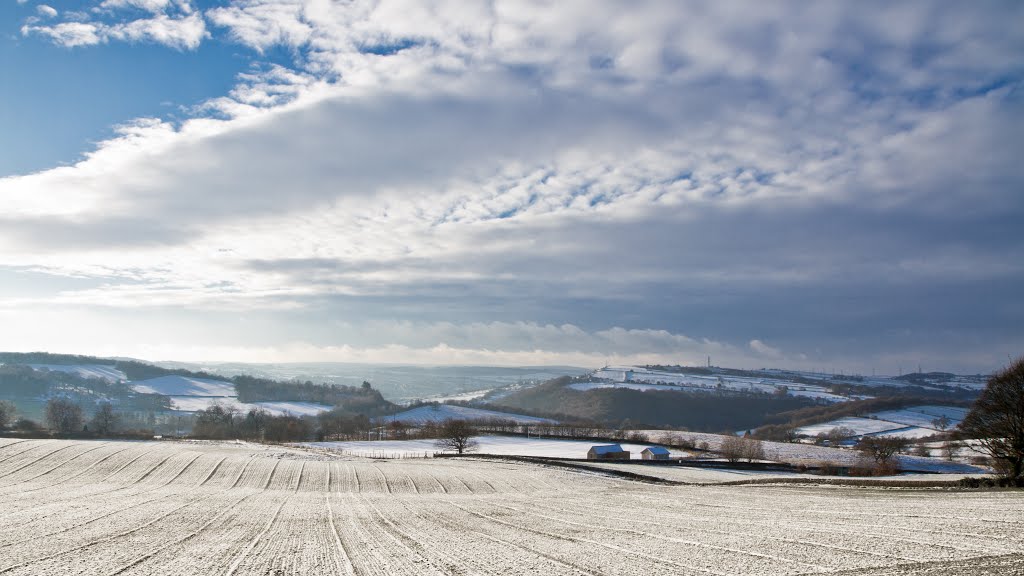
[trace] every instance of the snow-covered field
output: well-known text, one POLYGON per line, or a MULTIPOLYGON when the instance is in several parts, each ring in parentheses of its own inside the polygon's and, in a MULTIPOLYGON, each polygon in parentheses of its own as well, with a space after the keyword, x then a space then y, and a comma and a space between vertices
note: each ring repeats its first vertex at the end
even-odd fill
POLYGON ((151 379, 133 382, 133 387, 137 392, 170 396, 199 396, 222 397, 233 397, 237 395, 234 385, 227 381, 189 377, 176 375, 170 375, 151 379))
POLYGON ((109 365, 92 364, 74 365, 29 364, 30 367, 36 370, 45 370, 69 373, 85 378, 99 378, 113 382, 117 382, 127 380, 127 376, 124 373, 109 365))
MULTIPOLYGON (((816 465, 822 463, 830 463, 840 466, 854 466, 860 463, 860 455, 856 450, 826 447, 809 444, 775 442, 763 441, 768 460, 797 464, 816 465)), ((989 473, 986 469, 958 462, 951 462, 939 459, 906 455, 899 455, 899 465, 903 470, 917 472, 935 472, 947 474, 974 474, 989 473)), ((646 430, 641 432, 645 433, 650 440, 657 442, 668 442, 668 434, 683 438, 687 438, 697 443, 706 442, 711 450, 717 450, 726 436, 714 434, 691 432, 674 432, 670 433, 660 430, 646 430)))
POLYGON ((185 412, 194 412, 207 409, 215 404, 245 412, 255 408, 263 409, 274 415, 290 414, 296 416, 315 415, 321 412, 332 410, 331 406, 316 403, 292 401, 280 401, 244 403, 238 401, 236 388, 231 382, 174 375, 134 382, 133 387, 137 392, 166 395, 170 397, 172 409, 185 412))
POLYGON ((474 420, 482 420, 495 419, 512 420, 520 424, 554 423, 553 420, 528 416, 482 409, 453 405, 438 404, 422 406, 386 417, 386 421, 398 421, 414 425, 430 422, 439 422, 449 419, 474 420))
POLYGON ((185 412, 194 412, 206 409, 215 404, 233 408, 244 413, 253 408, 262 409, 273 415, 280 415, 289 414, 295 416, 315 415, 333 408, 327 405, 305 402, 288 402, 284 401, 245 403, 240 402, 234 397, 170 396, 173 409, 185 412))
POLYGON ((947 430, 955 428, 966 416, 968 409, 960 407, 925 405, 900 409, 876 412, 863 417, 846 417, 826 422, 797 428, 797 433, 806 436, 815 436, 820 433, 826 434, 832 429, 842 427, 852 429, 853 435, 894 436, 909 439, 921 438, 935 435, 942 432, 935 420, 946 417, 947 430))
POLYGON ((818 434, 827 434, 832 430, 836 428, 849 428, 856 435, 872 434, 897 429, 905 426, 891 422, 868 418, 856 417, 845 417, 826 422, 802 427, 797 429, 798 434, 809 436, 815 436, 818 434))
POLYGON ((13 576, 61 574, 189 575, 294 574, 394 575, 511 574, 566 575, 789 575, 843 571, 847 574, 1019 574, 1024 568, 1024 501, 1017 492, 879 489, 814 486, 662 486, 642 484, 596 474, 522 463, 451 459, 373 461, 313 451, 245 444, 28 440, 0 439, 0 573, 13 576))
MULTIPOLYGON (((613 442, 598 442, 517 437, 511 436, 481 436, 476 439, 479 445, 477 451, 481 454, 559 458, 585 458, 590 447, 599 444, 608 444, 613 442)), ((349 455, 399 457, 429 455, 439 451, 433 440, 385 440, 381 441, 317 442, 308 445, 342 452, 349 455)), ((631 458, 641 459, 641 451, 649 445, 619 442, 623 449, 631 452, 631 458)), ((673 452, 672 456, 686 456, 686 452, 673 452)))
MULTIPOLYGON (((593 372, 593 377, 608 380, 620 387, 642 390, 709 391, 721 388, 726 390, 774 394, 784 390, 791 395, 813 398, 826 402, 844 402, 851 398, 833 394, 826 388, 818 385, 797 383, 783 378, 747 377, 743 376, 686 374, 656 370, 640 367, 608 367, 593 372)), ((571 388, 579 390, 610 387, 608 382, 572 383, 571 388)))

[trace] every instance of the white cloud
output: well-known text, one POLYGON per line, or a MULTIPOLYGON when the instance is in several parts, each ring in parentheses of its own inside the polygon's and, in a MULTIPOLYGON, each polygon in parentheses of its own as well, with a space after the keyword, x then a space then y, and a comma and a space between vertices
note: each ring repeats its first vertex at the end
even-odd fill
POLYGON ((37 11, 40 15, 44 17, 51 18, 58 16, 58 11, 50 6, 43 4, 39 4, 41 5, 37 5, 37 11))
MULTIPOLYGON (((11 266, 105 279, 104 284, 48 297, 65 307, 228 309, 242 313, 315 310, 355 300, 355 312, 416 328, 372 349, 442 355, 482 348, 504 354, 603 354, 615 349, 662 354, 712 347, 685 323, 695 317, 739 358, 777 359, 803 346, 771 331, 777 309, 739 329, 731 318, 769 298, 814 314, 833 293, 850 284, 874 296, 871 307, 879 317, 902 312, 883 295, 899 282, 941 284, 953 278, 1019 279, 1024 249, 1012 236, 998 243, 1001 262, 986 239, 949 237, 948 229, 1008 229, 1001 218, 1024 177, 1013 155, 1022 124, 1015 80, 1024 49, 1013 41, 1012 17, 963 4, 846 6, 775 3, 764 5, 566 2, 542 8, 526 3, 238 1, 199 14, 184 3, 108 0, 97 21, 22 28, 70 47, 114 41, 158 43, 193 50, 212 32, 262 52, 280 46, 296 56, 292 66, 261 62, 228 93, 196 106, 194 118, 178 123, 153 118, 130 122, 76 165, 0 180, 0 260, 11 266), (457 309, 464 329, 441 330, 438 320, 457 309), (132 21, 113 9, 147 10, 152 16, 132 21), (700 308, 713 305, 719 318, 707 321, 700 308), (582 342, 580 349, 560 349, 560 342, 582 342), (416 330, 437 336, 417 341, 416 330)), ((309 349, 330 355, 331 343, 317 342, 309 349)))
POLYGON ((162 13, 152 18, 136 20, 125 24, 121 24, 110 27, 106 33, 109 38, 133 42, 152 42, 179 49, 196 49, 207 36, 205 21, 200 15, 196 14, 178 18, 172 18, 162 13))
POLYGON ((772 347, 757 339, 754 339, 749 342, 750 349, 760 356, 772 359, 779 359, 783 358, 783 354, 779 349, 772 347))
POLYGON ((56 44, 66 47, 86 46, 98 44, 105 41, 101 28, 93 24, 77 22, 66 22, 50 26, 38 26, 26 25, 21 28, 22 35, 38 34, 49 38, 56 44))
POLYGON ((178 3, 171 0, 105 0, 100 4, 100 8, 107 9, 119 9, 132 8, 142 10, 156 14, 165 11, 168 7, 178 3))

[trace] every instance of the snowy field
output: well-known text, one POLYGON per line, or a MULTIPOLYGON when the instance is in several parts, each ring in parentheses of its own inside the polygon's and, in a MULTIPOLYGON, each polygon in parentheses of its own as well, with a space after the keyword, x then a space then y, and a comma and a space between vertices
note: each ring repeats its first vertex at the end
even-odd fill
POLYGON ((64 574, 138 575, 340 574, 349 576, 482 574, 591 575, 789 575, 842 572, 845 576, 1019 574, 1024 570, 1024 501, 1016 491, 961 491, 770 485, 656 486, 589 473, 521 463, 452 459, 374 461, 303 450, 232 443, 115 442, 0 439, 0 573, 13 576, 64 574))
POLYGON ((422 406, 386 417, 387 421, 399 421, 413 425, 422 424, 428 422, 439 422, 449 419, 474 420, 482 420, 495 419, 512 420, 520 424, 555 423, 549 419, 488 410, 454 405, 438 404, 422 406))
MULTIPOLYGON (((783 378, 748 377, 727 375, 699 375, 660 371, 639 367, 610 367, 597 370, 593 373, 593 377, 609 380, 617 386, 640 390, 711 391, 720 387, 727 390, 773 394, 784 388, 789 395, 813 398, 826 402, 843 402, 851 399, 847 397, 833 394, 825 387, 809 384, 799 384, 783 378), (646 384, 655 386, 642 386, 646 384)), ((610 387, 608 382, 572 383, 571 388, 579 390, 610 387)))
POLYGON ((941 432, 935 421, 944 416, 947 420, 947 431, 955 428, 966 416, 968 409, 959 407, 926 405, 876 412, 863 417, 847 417, 798 428, 796 433, 807 436, 815 436, 820 433, 826 434, 834 428, 845 427, 853 430, 854 435, 891 436, 913 439, 931 436, 941 432))
POLYGON ((172 409, 185 412, 194 412, 206 409, 215 404, 236 409, 240 412, 245 413, 254 408, 262 409, 273 415, 281 415, 288 414, 296 416, 316 415, 322 412, 331 410, 332 406, 306 402, 288 402, 284 401, 245 403, 240 402, 234 397, 171 396, 172 409))
MULTIPOLYGON (((797 464, 816 465, 827 462, 841 466, 859 465, 860 455, 856 450, 835 448, 798 443, 788 443, 763 441, 767 460, 797 464)), ((951 462, 934 458, 901 455, 897 457, 902 470, 917 472, 931 472, 947 474, 985 474, 990 470, 958 462, 951 462)), ((661 430, 643 430, 649 439, 656 442, 668 442, 668 434, 682 438, 687 438, 697 443, 707 442, 710 449, 717 450, 727 436, 694 432, 668 432, 661 430)))
POLYGON ((90 364, 84 365, 62 365, 40 364, 29 364, 30 367, 36 370, 45 370, 69 373, 85 378, 97 378, 107 380, 113 382, 126 381, 127 377, 124 373, 109 365, 90 364))
POLYGON ((216 404, 243 412, 247 412, 253 408, 262 409, 274 415, 290 414, 296 416, 316 415, 321 412, 332 410, 331 406, 315 403, 291 401, 280 401, 244 403, 238 401, 235 386, 231 383, 226 381, 171 375, 135 382, 132 387, 139 393, 161 394, 170 397, 172 409, 185 412, 194 412, 206 409, 216 404))
MULTIPOLYGON (((613 442, 601 442, 531 438, 508 436, 482 436, 477 438, 479 446, 476 452, 481 454, 559 458, 585 458, 590 447, 600 444, 609 444, 613 442)), ((324 442, 310 443, 306 445, 342 452, 349 455, 395 457, 428 455, 439 451, 433 440, 383 440, 385 441, 347 442, 324 442)), ((641 459, 641 451, 649 445, 619 442, 623 449, 631 452, 631 458, 641 459)), ((673 452, 671 456, 687 456, 686 452, 673 452)))
POLYGON ((151 379, 133 382, 133 388, 140 393, 157 394, 169 396, 198 396, 221 397, 235 397, 237 393, 233 384, 226 381, 190 377, 175 375, 170 375, 151 379))

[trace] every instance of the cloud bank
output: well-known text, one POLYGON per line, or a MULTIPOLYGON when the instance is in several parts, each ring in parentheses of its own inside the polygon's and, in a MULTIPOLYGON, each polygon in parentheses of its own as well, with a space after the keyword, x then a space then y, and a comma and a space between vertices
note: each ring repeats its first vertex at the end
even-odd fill
POLYGON ((1024 171, 1017 157, 1024 126, 1021 85, 1024 43, 1016 29, 1024 10, 1016 3, 715 4, 679 2, 498 2, 469 6, 438 2, 235 1, 212 7, 169 1, 107 0, 76 20, 24 23, 21 33, 66 47, 146 42, 192 51, 211 41, 236 43, 254 62, 228 94, 197 104, 187 119, 127 118, 115 135, 71 165, 0 180, 0 258, 8 275, 31 275, 40 290, 0 296, 0 310, 27 323, 26 311, 52 307, 113 319, 130 311, 153 322, 209 314, 257 318, 274 336, 252 340, 239 329, 201 338, 189 319, 148 349, 186 360, 255 357, 425 362, 600 364, 608 355, 628 361, 702 362, 711 353, 723 363, 891 370, 919 362, 955 370, 989 371, 1023 348, 1018 292, 1024 287, 1024 238, 1019 232, 1024 171), (268 52, 290 53, 288 65, 266 59, 268 52), (64 287, 67 278, 88 280, 84 286, 64 287))

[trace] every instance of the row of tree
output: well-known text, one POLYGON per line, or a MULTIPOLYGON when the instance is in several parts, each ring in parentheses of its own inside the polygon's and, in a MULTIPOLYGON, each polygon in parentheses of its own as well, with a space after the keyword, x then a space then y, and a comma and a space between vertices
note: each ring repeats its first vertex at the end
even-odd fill
MULTIPOLYGON (((48 400, 45 406, 44 415, 45 423, 50 430, 57 434, 67 436, 89 433, 105 436, 115 432, 121 419, 110 403, 100 403, 88 421, 82 408, 78 403, 65 398, 56 397, 48 400)), ((8 400, 0 400, 0 430, 11 428, 22 431, 34 432, 43 428, 40 424, 28 418, 18 418, 16 406, 8 400)))

